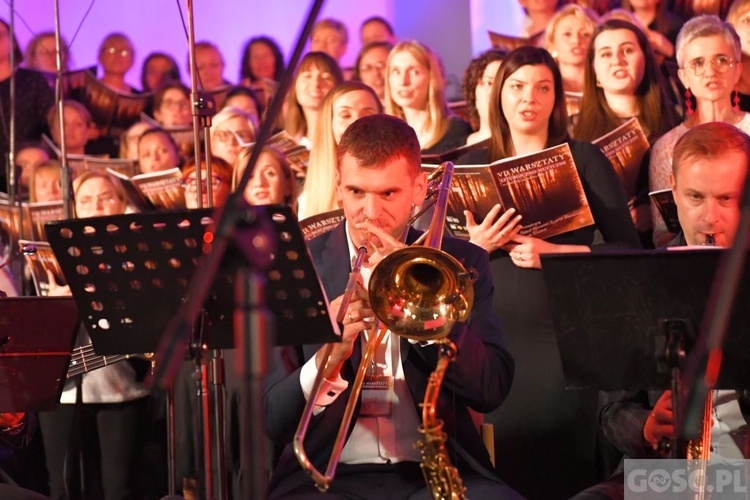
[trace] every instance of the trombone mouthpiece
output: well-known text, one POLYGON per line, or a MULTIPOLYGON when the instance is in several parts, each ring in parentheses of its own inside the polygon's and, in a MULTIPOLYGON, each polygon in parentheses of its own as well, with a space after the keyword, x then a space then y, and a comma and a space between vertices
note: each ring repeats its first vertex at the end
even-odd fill
POLYGON ((37 253, 37 248, 36 246, 31 244, 27 244, 22 247, 22 253, 25 255, 33 255, 37 253))

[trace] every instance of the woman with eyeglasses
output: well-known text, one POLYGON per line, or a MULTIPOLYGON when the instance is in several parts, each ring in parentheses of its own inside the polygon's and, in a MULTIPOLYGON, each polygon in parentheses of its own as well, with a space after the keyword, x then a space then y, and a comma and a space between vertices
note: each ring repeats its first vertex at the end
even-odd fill
MULTIPOLYGON (((651 191, 669 188, 672 168, 672 153, 677 140, 695 125, 715 121, 730 123, 746 133, 750 133, 750 115, 740 110, 736 88, 741 76, 741 42, 733 27, 716 16, 702 15, 693 18, 684 25, 677 38, 676 53, 679 68, 678 75, 686 89, 685 95, 686 117, 684 122, 671 130, 655 143, 652 149, 649 170, 651 191)), ((656 248, 666 246, 675 235, 667 231, 665 223, 656 207, 652 205, 652 215, 654 227, 653 241, 656 248)))
MULTIPOLYGON (((91 439, 84 439, 84 454, 97 454, 101 457, 100 466, 102 492, 94 495, 104 499, 142 498, 142 492, 138 491, 137 471, 146 432, 149 390, 141 383, 133 365, 128 361, 113 364, 82 375, 82 398, 81 429, 91 439), (98 448, 92 448, 93 443, 98 443, 98 448)), ((60 401, 60 409, 53 412, 41 412, 39 416, 43 437, 51 498, 67 498, 64 471, 76 467, 77 456, 67 454, 74 423, 76 389, 72 380, 65 385, 60 401)), ((86 218, 121 214, 125 212, 127 205, 125 194, 119 183, 102 170, 89 170, 81 174, 73 183, 76 218, 86 218)), ((56 284, 54 276, 50 276, 49 296, 71 295, 69 287, 56 284)), ((79 333, 78 346, 91 343, 83 327, 79 333)), ((88 481, 95 480, 88 473, 88 481)))
POLYGON ((159 88, 154 95, 154 100, 153 117, 164 127, 187 127, 192 125, 192 113, 189 89, 180 82, 171 82, 159 88))
POLYGON ((386 84, 385 73, 385 68, 389 53, 393 46, 390 42, 380 41, 376 41, 363 46, 358 55, 355 65, 352 79, 360 81, 373 89, 383 105, 385 101, 385 88, 386 84))
POLYGON ((213 156, 223 159, 230 165, 234 165, 241 150, 249 144, 255 141, 256 127, 253 116, 237 108, 227 106, 213 117, 211 132, 211 146, 213 156))
POLYGON ((128 93, 137 92, 125 80, 126 75, 132 67, 134 63, 134 50, 133 45, 129 38, 123 33, 111 33, 105 38, 100 46, 98 60, 102 67, 104 73, 100 80, 104 84, 114 89, 128 93))
MULTIPOLYGON (((211 163, 211 178, 212 200, 209 206, 208 192, 206 187, 208 175, 206 168, 205 157, 202 155, 200 160, 202 189, 200 190, 201 194, 202 207, 205 208, 223 205, 231 191, 232 181, 232 167, 224 160, 218 157, 213 157, 211 163)), ((186 164, 182 172, 182 184, 185 192, 186 208, 191 209, 198 208, 198 198, 197 200, 198 187, 196 177, 196 163, 195 158, 191 158, 186 164)))

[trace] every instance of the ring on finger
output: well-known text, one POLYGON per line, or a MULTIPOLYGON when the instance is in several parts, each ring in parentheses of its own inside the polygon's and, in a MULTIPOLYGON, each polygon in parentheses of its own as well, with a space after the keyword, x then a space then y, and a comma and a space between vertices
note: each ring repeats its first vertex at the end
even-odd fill
POLYGON ((354 322, 353 316, 352 312, 349 312, 348 317, 350 323, 354 322))

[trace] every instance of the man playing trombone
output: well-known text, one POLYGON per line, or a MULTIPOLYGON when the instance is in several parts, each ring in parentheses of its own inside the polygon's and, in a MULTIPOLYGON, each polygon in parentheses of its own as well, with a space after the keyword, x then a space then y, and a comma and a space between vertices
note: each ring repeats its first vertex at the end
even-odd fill
MULTIPOLYGON (((371 115, 352 123, 342 137, 338 153, 337 191, 347 221, 309 243, 310 252, 331 303, 330 312, 335 315, 343 302, 345 309, 338 314, 343 325, 341 342, 328 346, 306 346, 296 348, 293 355, 272 364, 264 403, 267 433, 276 445, 285 446, 269 486, 269 498, 298 498, 317 497, 322 494, 298 460, 291 444, 320 368, 326 366, 318 396, 313 402, 309 433, 304 441, 305 455, 316 472, 333 460, 332 451, 366 343, 375 335, 373 308, 366 288, 376 262, 417 239, 419 232, 407 227, 414 207, 423 204, 427 187, 427 176, 421 172, 420 146, 415 133, 404 121, 385 115, 371 115), (363 263, 356 285, 347 286, 352 260, 358 256, 363 263)), ((420 464, 424 459, 414 445, 420 438, 420 405, 439 356, 440 342, 410 340, 387 333, 363 369, 365 376, 350 428, 345 430, 338 468, 326 495, 330 498, 431 498, 435 488, 426 487, 420 464)), ((518 498, 517 494, 496 476, 469 410, 485 413, 496 409, 508 394, 515 369, 500 324, 492 309, 493 290, 486 253, 474 245, 450 238, 442 239, 442 249, 475 273, 474 304, 467 322, 454 324, 447 337, 457 348, 457 356, 447 370, 436 404, 437 413, 444 422, 445 443, 450 462, 459 473, 469 498, 518 498)))

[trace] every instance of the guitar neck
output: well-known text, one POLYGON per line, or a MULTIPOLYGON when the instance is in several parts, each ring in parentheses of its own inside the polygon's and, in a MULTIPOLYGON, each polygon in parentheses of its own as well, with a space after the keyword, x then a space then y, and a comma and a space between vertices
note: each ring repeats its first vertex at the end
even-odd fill
POLYGON ((133 354, 117 355, 99 355, 94 352, 92 343, 88 345, 75 348, 71 354, 71 360, 67 374, 67 378, 69 378, 89 372, 130 358, 134 356, 133 354))

